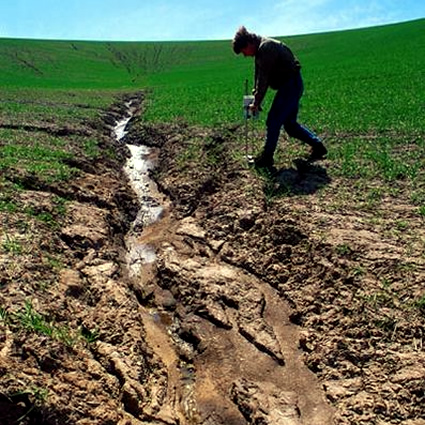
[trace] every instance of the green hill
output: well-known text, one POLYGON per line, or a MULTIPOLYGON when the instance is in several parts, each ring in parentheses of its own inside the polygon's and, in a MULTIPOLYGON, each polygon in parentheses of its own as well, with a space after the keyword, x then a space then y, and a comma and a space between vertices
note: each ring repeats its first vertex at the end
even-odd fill
MULTIPOLYGON (((56 41, 0 39, 0 84, 2 91, 15 89, 114 90, 151 89, 146 119, 161 120, 172 120, 177 117, 183 117, 190 122, 215 124, 240 120, 240 100, 243 93, 245 79, 252 80, 252 60, 233 55, 229 41, 181 42, 102 42, 56 41)), ((425 19, 410 22, 363 29, 283 38, 293 49, 302 62, 306 88, 303 113, 308 121, 313 121, 318 130, 327 132, 384 130, 413 131, 424 127, 424 75, 425 19)))

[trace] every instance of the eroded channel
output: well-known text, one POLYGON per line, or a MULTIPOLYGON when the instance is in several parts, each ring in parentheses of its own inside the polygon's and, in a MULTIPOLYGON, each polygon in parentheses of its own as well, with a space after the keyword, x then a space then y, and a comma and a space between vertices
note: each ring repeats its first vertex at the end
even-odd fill
MULTIPOLYGON (((148 242, 157 239, 155 226, 164 216, 169 207, 167 200, 158 190, 156 183, 150 178, 149 173, 155 166, 155 153, 154 149, 144 145, 138 145, 126 144, 131 155, 124 166, 124 170, 137 197, 139 204, 138 213, 125 238, 126 262, 129 278, 140 288, 149 283, 151 276, 150 270, 157 258, 154 243, 148 242)), ((152 307, 143 307, 142 315, 148 343, 162 363, 166 369, 167 381, 166 388, 157 387, 153 392, 155 419, 165 423, 192 424, 197 424, 197 410, 194 395, 195 376, 193 372, 193 366, 188 362, 181 359, 176 352, 175 344, 186 345, 175 335, 172 339, 172 321, 171 316, 152 307)), ((127 133, 127 127, 134 113, 132 102, 126 102, 128 113, 126 117, 118 121, 114 129, 116 140, 121 141, 127 133)))
MULTIPOLYGON (((152 418, 166 424, 239 425, 258 423, 278 425, 331 425, 332 412, 314 375, 303 363, 298 347, 299 329, 289 321, 289 308, 273 288, 245 270, 225 260, 220 254, 223 247, 212 240, 195 215, 178 220, 173 218, 168 203, 148 175, 154 166, 155 151, 146 146, 129 145, 131 156, 124 168, 140 203, 139 212, 126 238, 127 264, 130 277, 138 288, 149 287, 150 294, 142 312, 147 342, 164 368, 165 382, 153 391, 152 418), (154 267, 154 273, 145 273, 154 267)), ((122 139, 131 116, 132 106, 128 103, 129 115, 117 124, 115 131, 118 139, 122 139)))
MULTIPOLYGON (((163 198, 158 191, 156 184, 149 178, 149 171, 153 169, 154 165, 151 157, 152 153, 152 149, 144 145, 139 146, 127 144, 131 156, 125 164, 124 170, 127 175, 139 202, 139 210, 135 221, 133 222, 125 240, 127 252, 126 260, 128 269, 131 276, 136 277, 139 275, 144 264, 148 264, 154 262, 156 258, 154 248, 147 243, 140 242, 143 230, 159 220, 164 211, 164 207, 162 206, 163 198)), ((126 134, 126 128, 132 117, 132 104, 127 102, 128 116, 117 123, 114 131, 118 141, 122 140, 126 134)))

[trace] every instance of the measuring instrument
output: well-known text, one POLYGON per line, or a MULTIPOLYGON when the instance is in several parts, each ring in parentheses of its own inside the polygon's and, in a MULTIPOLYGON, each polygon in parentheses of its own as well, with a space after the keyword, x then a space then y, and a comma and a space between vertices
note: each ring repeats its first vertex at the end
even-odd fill
POLYGON ((244 120, 245 142, 245 153, 248 163, 253 163, 254 159, 250 151, 248 132, 248 119, 258 119, 259 115, 259 111, 253 111, 250 107, 254 102, 255 97, 248 94, 248 78, 245 81, 245 93, 243 97, 243 112, 244 120))

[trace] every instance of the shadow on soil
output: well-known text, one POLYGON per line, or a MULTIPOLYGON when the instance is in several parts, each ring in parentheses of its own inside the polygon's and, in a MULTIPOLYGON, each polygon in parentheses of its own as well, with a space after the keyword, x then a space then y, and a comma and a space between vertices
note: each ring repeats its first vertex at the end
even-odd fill
POLYGON ((331 178, 328 176, 326 168, 318 164, 313 164, 301 159, 294 160, 294 167, 277 169, 271 171, 262 169, 258 171, 261 176, 265 178, 264 193, 266 197, 281 196, 304 195, 311 195, 321 188, 331 183, 331 178))
POLYGON ((40 409, 31 402, 27 393, 19 393, 9 396, 0 394, 0 409, 1 425, 49 425, 51 422, 46 422, 43 414, 40 409))

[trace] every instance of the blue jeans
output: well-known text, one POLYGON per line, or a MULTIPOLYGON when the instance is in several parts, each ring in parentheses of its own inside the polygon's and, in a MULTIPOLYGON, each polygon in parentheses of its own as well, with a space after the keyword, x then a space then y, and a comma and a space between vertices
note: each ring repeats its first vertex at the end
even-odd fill
POLYGON ((288 135, 304 142, 311 146, 321 142, 320 138, 308 129, 297 122, 297 117, 299 109, 299 102, 304 90, 301 74, 298 71, 294 76, 289 79, 283 86, 279 88, 275 96, 266 121, 267 131, 266 142, 264 148, 264 155, 273 157, 274 152, 276 148, 281 128, 283 126, 288 135))

